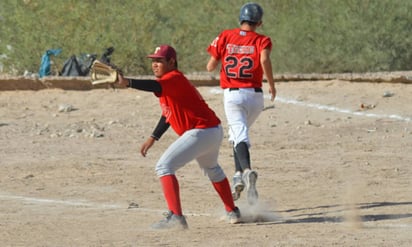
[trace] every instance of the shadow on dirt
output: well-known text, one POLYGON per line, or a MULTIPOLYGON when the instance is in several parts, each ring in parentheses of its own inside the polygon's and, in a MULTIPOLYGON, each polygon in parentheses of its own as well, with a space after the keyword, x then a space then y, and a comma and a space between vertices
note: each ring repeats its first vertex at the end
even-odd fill
POLYGON ((279 215, 293 213, 287 217, 282 217, 283 219, 279 221, 267 222, 261 222, 261 224, 283 224, 306 223, 335 223, 348 222, 348 214, 356 215, 357 220, 361 222, 366 222, 412 218, 412 213, 392 214, 365 214, 360 211, 374 208, 404 206, 412 206, 412 202, 375 202, 371 203, 361 203, 352 205, 348 204, 322 205, 323 206, 293 209, 273 212, 279 215), (304 212, 307 211, 307 213, 292 214, 298 212, 304 212), (338 214, 335 216, 332 214, 338 214))

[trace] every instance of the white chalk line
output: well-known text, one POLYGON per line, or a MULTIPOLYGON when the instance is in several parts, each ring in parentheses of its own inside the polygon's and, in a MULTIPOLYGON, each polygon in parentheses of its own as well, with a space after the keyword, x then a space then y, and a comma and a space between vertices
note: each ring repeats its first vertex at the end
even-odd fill
MULTIPOLYGON (((274 102, 278 102, 286 104, 291 104, 321 110, 325 110, 335 112, 352 115, 359 116, 374 118, 386 119, 390 119, 407 122, 412 122, 412 117, 406 117, 395 114, 377 114, 365 112, 357 111, 352 111, 348 109, 344 109, 336 107, 307 102, 295 100, 296 99, 290 99, 278 96, 277 96, 274 102)), ((209 93, 216 94, 222 94, 223 90, 219 88, 212 88, 209 93)), ((266 99, 270 99, 271 95, 265 95, 264 98, 266 99)))
MULTIPOLYGON (((0 200, 8 200, 23 201, 39 205, 39 204, 62 205, 66 206, 79 207, 93 209, 129 209, 128 206, 117 204, 105 204, 82 201, 61 200, 30 197, 11 195, 0 194, 0 200)), ((130 210, 134 210, 146 212, 152 212, 161 213, 165 212, 165 210, 145 208, 139 207, 134 207, 130 210)), ((211 216, 211 214, 201 213, 185 212, 185 215, 190 216, 211 216)))
POLYGON ((0 199, 8 200, 23 201, 24 201, 35 204, 51 204, 55 205, 57 204, 69 206, 82 207, 92 208, 99 209, 116 209, 125 208, 124 206, 113 204, 100 204, 88 202, 74 201, 63 200, 47 199, 38 198, 21 196, 10 195, 6 195, 2 194, 4 195, 0 195, 0 199))

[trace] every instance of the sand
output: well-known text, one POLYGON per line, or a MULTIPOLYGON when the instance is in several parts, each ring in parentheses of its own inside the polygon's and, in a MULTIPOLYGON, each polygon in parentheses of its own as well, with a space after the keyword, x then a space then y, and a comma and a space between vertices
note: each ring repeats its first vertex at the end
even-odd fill
MULTIPOLYGON (((157 99, 153 94, 130 89, 63 90, 59 89, 0 91, 0 242, 2 246, 279 246, 411 246, 412 235, 412 85, 400 83, 357 83, 340 80, 277 82, 278 98, 273 102, 266 98, 264 110, 250 131, 252 165, 259 175, 257 186, 260 196, 258 205, 249 206, 244 195, 236 203, 242 212, 244 223, 231 225, 221 220, 223 206, 212 186, 194 161, 177 172, 181 188, 182 207, 190 228, 185 231, 156 231, 149 228, 151 224, 161 219, 166 207, 154 169, 155 163, 163 151, 177 137, 172 128, 154 145, 145 158, 139 155, 140 146, 154 128, 160 115, 157 99)), ((211 86, 198 86, 200 92, 222 120, 222 125, 227 129, 223 108, 221 89, 211 86)), ((230 180, 234 171, 231 149, 225 134, 219 160, 230 180)), ((267 84, 264 88, 267 97, 267 84)))

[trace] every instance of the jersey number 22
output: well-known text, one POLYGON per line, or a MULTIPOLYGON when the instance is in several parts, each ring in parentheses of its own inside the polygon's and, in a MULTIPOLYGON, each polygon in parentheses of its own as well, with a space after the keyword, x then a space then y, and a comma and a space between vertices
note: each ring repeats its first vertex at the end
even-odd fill
POLYGON ((252 67, 253 69, 253 60, 249 57, 243 57, 239 58, 235 56, 227 56, 225 59, 226 64, 225 64, 224 68, 227 76, 231 78, 238 78, 243 79, 252 78, 253 74, 249 72, 252 67))

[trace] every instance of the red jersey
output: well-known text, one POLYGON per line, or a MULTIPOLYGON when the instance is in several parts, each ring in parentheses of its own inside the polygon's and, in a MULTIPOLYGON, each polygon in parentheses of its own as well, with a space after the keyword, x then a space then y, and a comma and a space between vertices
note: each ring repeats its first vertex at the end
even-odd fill
POLYGON ((166 118, 166 122, 169 123, 174 130, 180 137, 185 131, 196 128, 208 128, 217 126, 221 123, 220 119, 216 116, 215 111, 211 110, 198 91, 183 74, 179 70, 174 70, 167 73, 157 80, 162 88, 162 93, 154 93, 159 98, 159 102, 162 109, 162 115, 166 118))
POLYGON ((263 49, 272 49, 272 43, 270 38, 252 31, 244 31, 239 28, 223 31, 209 46, 207 50, 211 56, 221 61, 220 82, 220 86, 223 88, 253 88, 262 87, 263 73, 263 69, 260 62, 260 54, 263 49))

